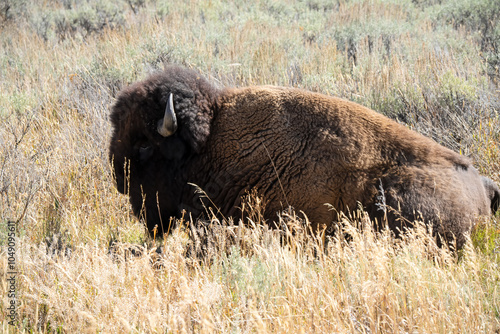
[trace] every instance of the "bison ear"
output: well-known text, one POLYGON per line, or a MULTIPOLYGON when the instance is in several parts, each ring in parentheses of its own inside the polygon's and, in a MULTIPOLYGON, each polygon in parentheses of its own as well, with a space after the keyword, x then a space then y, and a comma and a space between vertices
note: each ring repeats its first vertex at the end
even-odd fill
POLYGON ((180 137, 197 153, 201 152, 207 141, 210 133, 213 114, 213 104, 203 99, 194 97, 189 98, 175 95, 175 111, 179 125, 177 132, 180 137))

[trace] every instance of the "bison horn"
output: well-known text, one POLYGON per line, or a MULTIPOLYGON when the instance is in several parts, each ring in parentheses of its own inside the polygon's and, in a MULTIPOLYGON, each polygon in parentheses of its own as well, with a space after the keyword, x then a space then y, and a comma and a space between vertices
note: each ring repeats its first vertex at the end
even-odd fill
POLYGON ((177 120, 173 104, 173 94, 171 93, 169 97, 165 111, 164 117, 158 123, 158 133, 164 137, 167 137, 172 135, 176 132, 177 128, 177 120))

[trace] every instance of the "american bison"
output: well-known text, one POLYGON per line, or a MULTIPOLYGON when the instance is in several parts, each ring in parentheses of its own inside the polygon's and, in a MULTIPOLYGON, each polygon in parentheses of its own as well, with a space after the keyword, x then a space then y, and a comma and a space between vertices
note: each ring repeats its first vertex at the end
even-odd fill
POLYGON ((374 111, 352 102, 298 89, 269 86, 234 88, 220 88, 210 83, 196 71, 174 66, 122 90, 112 108, 111 119, 114 130, 111 138, 109 156, 113 166, 118 190, 128 195, 135 215, 144 219, 150 232, 157 226, 158 233, 168 232, 172 217, 180 217, 183 209, 187 209, 195 217, 205 211, 204 205, 212 206, 224 216, 239 216, 242 198, 248 190, 256 189, 267 203, 263 216, 271 222, 277 218, 276 214, 289 206, 305 212, 313 227, 334 226, 339 212, 356 209, 361 205, 375 221, 384 221, 396 234, 405 225, 420 217, 445 239, 456 237, 458 248, 464 244, 465 235, 479 216, 486 216, 496 211, 499 205, 499 189, 491 180, 480 176, 468 159, 405 127, 374 111), (205 190, 211 201, 203 204, 195 191, 194 184, 205 190))

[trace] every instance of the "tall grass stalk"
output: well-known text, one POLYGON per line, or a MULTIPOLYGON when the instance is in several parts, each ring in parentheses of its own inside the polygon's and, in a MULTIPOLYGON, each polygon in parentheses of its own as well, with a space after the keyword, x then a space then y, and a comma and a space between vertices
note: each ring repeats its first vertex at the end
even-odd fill
POLYGON ((259 199, 250 200, 245 208, 245 224, 237 225, 229 216, 226 222, 195 222, 187 212, 179 229, 163 241, 147 238, 142 224, 131 213, 127 198, 116 191, 106 153, 111 130, 107 114, 119 89, 172 63, 196 68, 219 86, 270 84, 298 87, 350 99, 374 109, 471 158, 481 172, 500 184, 500 104, 498 80, 498 4, 494 1, 439 1, 287 1, 208 1, 124 0, 48 1, 0 0, 0 282, 0 325, 3 332, 213 332, 393 332, 424 333, 477 332, 492 333, 500 331, 500 307, 499 274, 500 228, 498 217, 479 222, 462 254, 436 248, 426 230, 419 229, 396 241, 387 232, 376 234, 368 228, 357 229, 367 223, 363 214, 340 221, 351 241, 346 243, 341 234, 329 241, 303 232, 305 222, 291 212, 282 215, 284 231, 270 231, 262 225, 259 199), (7 310, 8 220, 17 221, 18 327, 8 326, 7 310), (467 15, 469 9, 478 7, 477 15, 467 15), (190 226, 200 227, 195 234, 190 226))

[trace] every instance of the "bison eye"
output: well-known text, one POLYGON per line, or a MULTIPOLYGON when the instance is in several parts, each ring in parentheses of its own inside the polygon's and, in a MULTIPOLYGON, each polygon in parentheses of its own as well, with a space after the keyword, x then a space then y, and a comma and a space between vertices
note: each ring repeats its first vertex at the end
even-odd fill
POLYGON ((145 162, 146 161, 151 157, 153 153, 153 149, 152 146, 141 146, 139 149, 139 158, 141 163, 145 162))

